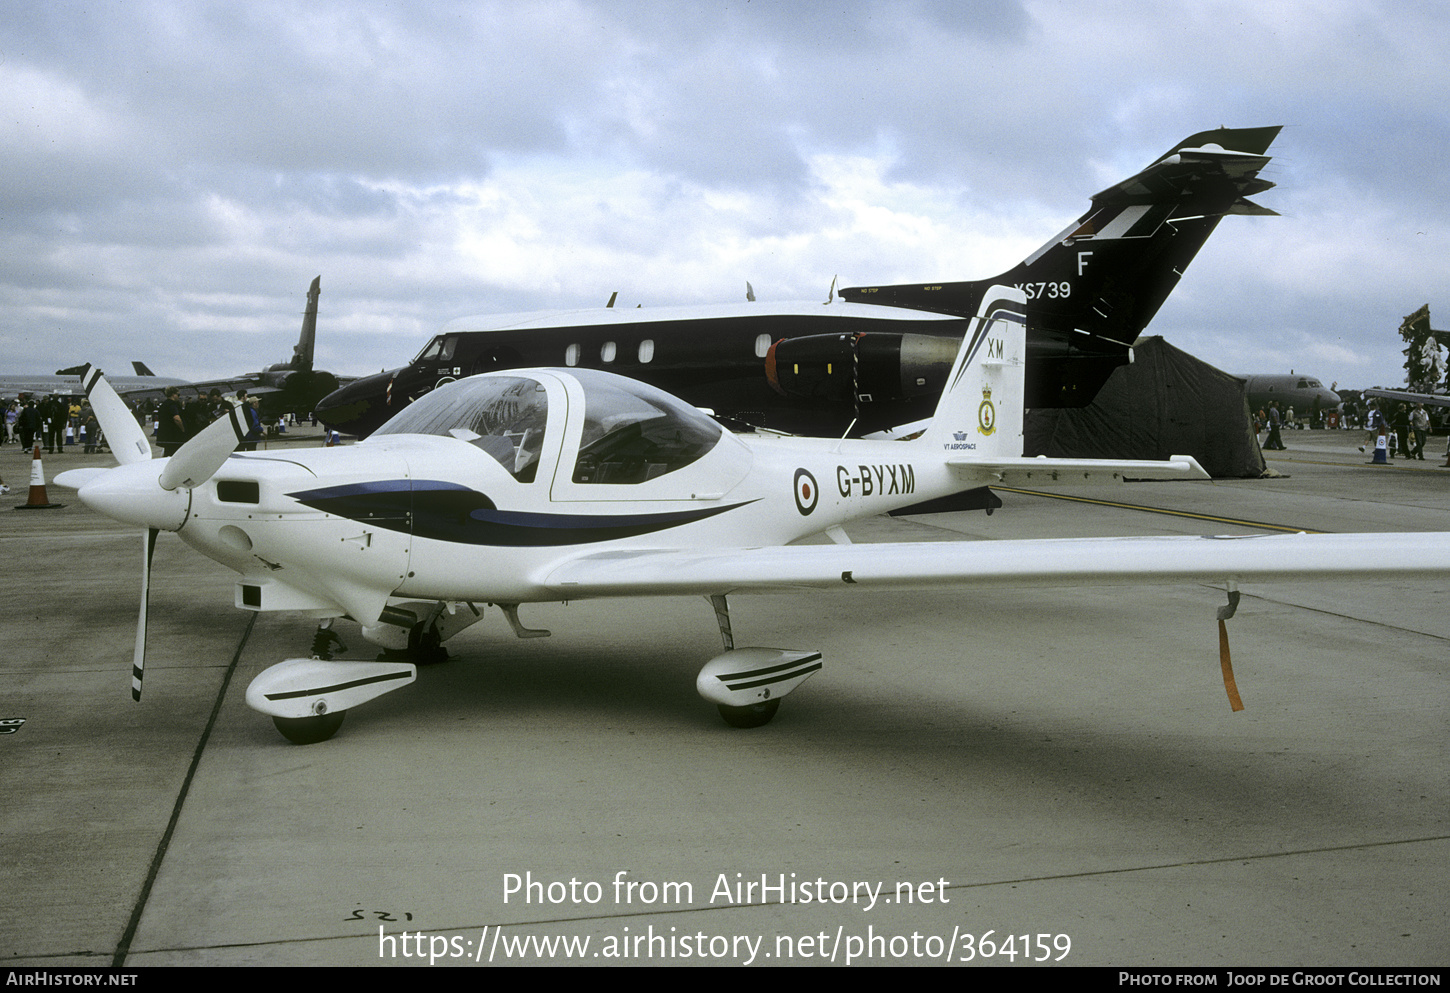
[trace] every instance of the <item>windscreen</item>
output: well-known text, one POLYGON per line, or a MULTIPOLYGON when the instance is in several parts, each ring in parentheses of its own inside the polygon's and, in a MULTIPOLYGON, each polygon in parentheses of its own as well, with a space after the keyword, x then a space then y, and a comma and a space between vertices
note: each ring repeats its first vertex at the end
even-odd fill
POLYGON ((533 481, 544 442, 548 410, 545 387, 536 380, 519 377, 484 376, 466 379, 435 390, 410 405, 375 432, 374 436, 398 434, 423 434, 453 437, 478 447, 496 460, 518 480, 533 481))

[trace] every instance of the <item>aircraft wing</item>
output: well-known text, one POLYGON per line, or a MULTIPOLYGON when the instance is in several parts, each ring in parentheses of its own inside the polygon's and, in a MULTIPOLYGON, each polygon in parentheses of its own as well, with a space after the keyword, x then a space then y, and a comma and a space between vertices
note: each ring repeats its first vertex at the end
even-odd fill
POLYGON ((556 566, 542 581, 547 589, 568 599, 625 596, 792 592, 815 589, 900 589, 973 586, 1032 587, 1095 585, 1143 585, 1169 581, 1213 583, 1443 578, 1450 572, 1450 532, 1151 537, 967 541, 793 546, 708 550, 645 550, 600 552, 579 557, 556 566))
MULTIPOLYGON (((276 392, 274 388, 260 385, 260 377, 237 377, 237 378, 196 381, 175 381, 184 396, 205 396, 214 388, 219 390, 224 396, 231 397, 240 389, 247 389, 250 395, 259 395, 271 392, 276 392)), ((117 390, 119 394, 131 402, 160 401, 164 399, 164 386, 139 389, 117 390)))
POLYGON ((1033 457, 978 459, 967 456, 948 460, 949 464, 957 475, 976 481, 1004 485, 1020 485, 1050 481, 1061 483, 1077 481, 1084 483, 1117 482, 1125 480, 1211 479, 1210 475, 1192 456, 1174 455, 1167 461, 1147 460, 1127 460, 1077 459, 1033 457))
POLYGON ((1385 399, 1396 402, 1409 403, 1417 403, 1433 406, 1450 407, 1450 396, 1435 394, 1426 394, 1400 390, 1390 390, 1373 388, 1364 390, 1360 393, 1364 399, 1385 399))

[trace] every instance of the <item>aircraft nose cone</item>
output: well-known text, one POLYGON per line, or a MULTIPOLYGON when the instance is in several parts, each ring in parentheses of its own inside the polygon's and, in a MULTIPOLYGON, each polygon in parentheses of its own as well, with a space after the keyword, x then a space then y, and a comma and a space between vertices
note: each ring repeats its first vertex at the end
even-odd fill
POLYGON ((121 522, 141 527, 172 531, 180 530, 185 523, 190 503, 190 491, 182 488, 172 491, 163 490, 158 481, 160 471, 166 464, 164 460, 148 460, 117 467, 82 485, 76 494, 83 503, 100 514, 121 522))
POLYGON ((315 404, 314 411, 320 421, 331 428, 364 438, 402 408, 388 405, 388 389, 398 369, 359 379, 327 395, 315 404))

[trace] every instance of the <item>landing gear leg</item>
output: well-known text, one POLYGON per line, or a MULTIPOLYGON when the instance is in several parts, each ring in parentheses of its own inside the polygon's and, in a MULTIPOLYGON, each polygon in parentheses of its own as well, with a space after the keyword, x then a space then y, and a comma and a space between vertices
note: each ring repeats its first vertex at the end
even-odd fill
POLYGON ((347 652, 347 647, 333 628, 335 618, 328 618, 320 623, 317 630, 314 634, 312 644, 312 657, 322 660, 330 660, 334 658, 334 647, 337 652, 347 652))
MULTIPOLYGON (((717 683, 725 682, 729 677, 725 674, 733 670, 749 670, 756 664, 756 653, 762 650, 747 649, 735 654, 733 632, 726 595, 710 595, 708 599, 714 610, 725 654, 708 664, 697 680, 697 687, 707 699, 714 699, 721 716, 728 725, 738 728, 754 728, 764 726, 772 720, 779 708, 781 700, 768 688, 756 690, 749 696, 765 695, 766 699, 757 699, 747 704, 732 704, 719 702, 719 697, 705 691, 705 687, 714 688, 717 683), (730 660, 721 667, 719 662, 726 659, 730 660)), ((788 666, 775 665, 767 679, 788 666)), ((771 662, 782 661, 774 657, 774 650, 763 650, 772 656, 771 662)), ((737 671, 731 675, 749 677, 747 672, 737 671)), ((791 684, 785 691, 795 687, 791 684)))
POLYGON ((722 640, 724 650, 729 651, 734 649, 733 634, 726 595, 711 595, 708 599, 713 606, 722 640))

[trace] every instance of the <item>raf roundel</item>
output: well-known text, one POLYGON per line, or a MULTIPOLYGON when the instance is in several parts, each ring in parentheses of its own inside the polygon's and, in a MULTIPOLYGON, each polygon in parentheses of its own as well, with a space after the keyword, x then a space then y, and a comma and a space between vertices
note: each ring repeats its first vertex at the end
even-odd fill
POLYGON ((796 469, 794 480, 795 500, 798 511, 803 515, 810 515, 815 508, 818 498, 819 488, 813 475, 807 469, 796 469))

